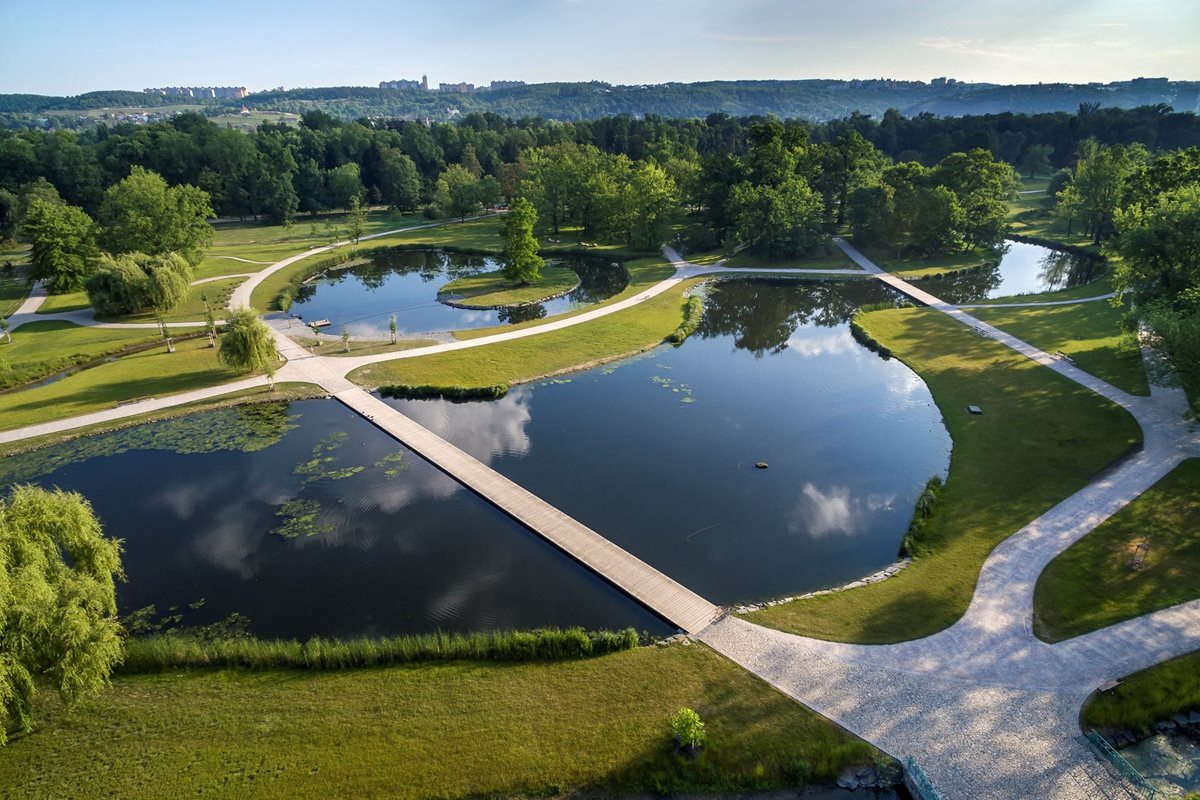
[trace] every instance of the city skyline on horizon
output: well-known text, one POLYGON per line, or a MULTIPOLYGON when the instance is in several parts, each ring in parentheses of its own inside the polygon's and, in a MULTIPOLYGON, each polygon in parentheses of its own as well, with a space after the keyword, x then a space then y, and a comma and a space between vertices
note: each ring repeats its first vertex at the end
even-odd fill
POLYGON ((11 4, 0 9, 0 21, 7 30, 24 32, 0 53, 0 92, 61 95, 152 86, 245 86, 255 91, 276 87, 375 86, 381 81, 431 75, 431 84, 520 80, 529 83, 597 81, 625 85, 741 80, 869 79, 922 80, 945 75, 971 84, 1107 83, 1141 76, 1200 81, 1200 5, 1168 0, 1146 0, 1134 11, 1118 0, 989 0, 966 7, 944 0, 915 4, 892 0, 862 2, 763 0, 666 0, 651 4, 614 0, 602 6, 590 0, 532 0, 499 10, 481 0, 448 0, 435 8, 420 4, 363 0, 351 9, 334 11, 312 0, 293 0, 285 16, 272 7, 213 0, 206 13, 164 31, 149 0, 122 0, 102 6, 67 0, 56 7, 11 4), (324 35, 331 25, 343 28, 335 38, 324 35))

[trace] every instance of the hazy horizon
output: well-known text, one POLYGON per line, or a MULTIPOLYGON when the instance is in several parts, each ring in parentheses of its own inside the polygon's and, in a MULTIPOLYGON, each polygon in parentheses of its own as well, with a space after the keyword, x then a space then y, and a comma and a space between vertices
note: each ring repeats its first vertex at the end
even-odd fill
POLYGON ((1113 82, 1144 76, 1200 81, 1200 4, 1146 0, 1135 10, 1119 0, 989 0, 969 5, 938 0, 916 4, 898 1, 772 0, 661 0, 655 4, 628 0, 532 0, 503 8, 477 0, 448 0, 438 5, 363 0, 348 9, 300 0, 276 8, 218 0, 162 25, 163 6, 142 0, 95 4, 70 0, 54 5, 11 4, 0 7, 0 18, 11 39, 0 54, 0 93, 71 95, 100 90, 174 86, 245 86, 254 92, 276 86, 375 86, 382 80, 417 79, 427 73, 431 84, 509 80, 543 83, 597 80, 614 84, 691 83, 718 80, 890 79, 927 81, 941 75, 967 82, 1008 84, 1113 82))

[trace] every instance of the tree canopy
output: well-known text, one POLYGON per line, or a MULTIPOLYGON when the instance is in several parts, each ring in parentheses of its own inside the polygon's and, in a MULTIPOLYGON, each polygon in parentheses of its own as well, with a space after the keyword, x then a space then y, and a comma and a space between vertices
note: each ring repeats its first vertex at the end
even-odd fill
POLYGON ((544 262, 538 252, 538 244, 533 232, 537 217, 537 212, 532 203, 524 198, 517 198, 511 205, 502 225, 501 234, 504 244, 504 252, 502 257, 504 278, 515 283, 527 284, 539 279, 544 262))
POLYGON ((102 226, 101 243, 106 251, 115 254, 138 252, 154 256, 176 251, 194 265, 198 264, 215 233, 207 220, 213 215, 208 193, 189 184, 169 186, 162 175, 134 166, 127 177, 107 189, 99 208, 99 220, 102 226))
POLYGON ((42 281, 52 295, 76 291, 82 287, 99 253, 96 243, 96 225, 82 209, 60 203, 53 203, 36 197, 30 202, 23 226, 24 233, 31 243, 30 259, 33 279, 42 281))
POLYGON ((266 371, 269 379, 273 374, 272 366, 280 357, 272 334, 265 324, 249 309, 240 309, 231 313, 221 337, 218 355, 219 362, 234 370, 245 372, 260 370, 266 371))
POLYGON ((107 685, 112 668, 122 659, 121 629, 116 617, 115 581, 122 578, 119 541, 106 538, 88 502, 78 494, 26 486, 14 486, 8 498, 0 502, 0 744, 6 743, 8 731, 24 732, 31 728, 31 709, 35 696, 35 677, 47 678, 69 705, 107 685))
POLYGON ((177 253, 170 252, 163 254, 127 253, 116 256, 105 254, 99 258, 95 271, 87 280, 85 285, 91 305, 102 314, 118 316, 149 310, 165 312, 181 304, 188 296, 193 273, 187 261, 177 253))

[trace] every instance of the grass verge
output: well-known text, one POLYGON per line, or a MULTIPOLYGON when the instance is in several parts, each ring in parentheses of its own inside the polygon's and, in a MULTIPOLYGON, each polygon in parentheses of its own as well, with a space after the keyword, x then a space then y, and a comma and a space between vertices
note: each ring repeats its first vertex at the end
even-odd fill
POLYGON ((1049 302, 1075 300, 1083 300, 1112 293, 1115 289, 1111 274, 1106 272, 1089 283, 1055 291, 1015 295, 975 301, 970 305, 991 305, 1012 303, 1049 302))
POLYGON ((438 289, 439 299, 449 299, 452 294, 454 305, 467 308, 492 308, 535 304, 569 293, 579 285, 580 281, 575 272, 565 267, 557 266, 545 266, 539 279, 527 285, 515 285, 504 277, 500 270, 459 277, 438 289))
POLYGON ((978 269, 994 263, 999 260, 999 256, 992 251, 976 251, 926 256, 902 256, 892 249, 876 247, 858 248, 872 261, 883 269, 905 279, 916 279, 950 275, 956 272, 978 269))
POLYGON ((1085 726, 1113 730, 1143 730, 1180 712, 1200 708, 1200 650, 1154 666, 1125 678, 1122 684, 1112 691, 1097 695, 1083 708, 1082 721, 1085 726))
POLYGON ((11 333, 12 343, 0 342, 0 390, 16 387, 42 379, 68 369, 114 355, 130 349, 153 344, 162 339, 155 330, 143 330, 91 328, 60 321, 37 321, 27 323, 11 333))
POLYGON ((1040 638, 1053 643, 1200 597, 1200 538, 1195 534, 1200 528, 1200 458, 1185 461, 1146 492, 1051 561, 1039 577, 1034 594, 1034 631, 1040 638))
POLYGON ((876 751, 702 646, 637 649, 600 658, 548 663, 502 665, 469 661, 340 672, 188 671, 116 678, 111 688, 67 713, 51 692, 42 692, 34 732, 0 750, 0 786, 21 797, 186 796, 285 798, 382 797, 402 798, 557 795, 576 788, 616 791, 771 788, 833 778, 845 763, 869 763, 876 751), (689 762, 674 755, 667 722, 681 706, 695 707, 707 723, 708 743, 699 757, 689 762))
POLYGON ((0 429, 7 430, 112 408, 119 402, 178 393, 215 385, 247 377, 220 366, 216 358, 216 349, 209 348, 206 338, 178 342, 175 353, 167 353, 164 346, 132 354, 71 375, 53 383, 17 392, 0 394, 0 429))
POLYGON ((661 343, 680 323, 686 307, 681 295, 693 282, 685 282, 636 306, 580 325, 512 341, 434 355, 368 365, 353 371, 348 377, 363 386, 432 386, 445 388, 470 389, 520 383, 589 366, 648 349, 661 343))
POLYGON ((780 605, 746 615, 754 622, 823 639, 869 643, 886 643, 918 638, 946 628, 959 618, 969 604, 982 562, 996 544, 1083 486, 1141 441, 1140 430, 1129 413, 1061 376, 1034 363, 994 341, 976 336, 966 327, 931 309, 899 309, 869 313, 858 320, 867 332, 924 379, 940 409, 954 443, 949 476, 939 502, 912 545, 918 556, 910 567, 889 580, 864 587, 780 605), (968 404, 980 405, 985 413, 977 417, 964 411, 968 404))
POLYGON ((973 308, 969 313, 1051 354, 1066 353, 1079 368, 1127 392, 1148 397, 1149 388, 1136 335, 1122 329, 1123 307, 1115 307, 1110 302, 1100 302, 1039 308, 973 308))

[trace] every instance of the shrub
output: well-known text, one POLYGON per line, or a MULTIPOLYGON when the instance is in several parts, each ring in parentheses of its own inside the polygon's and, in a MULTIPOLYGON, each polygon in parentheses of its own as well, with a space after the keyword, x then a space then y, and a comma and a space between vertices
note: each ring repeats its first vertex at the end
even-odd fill
POLYGON ((933 514, 938 504, 943 484, 941 477, 935 475, 928 480, 922 493, 917 500, 911 521, 902 542, 901 553, 910 556, 916 556, 921 548, 921 538, 926 522, 933 514))
POLYGON ((697 330, 703 315, 704 307, 704 298, 699 295, 693 295, 688 298, 684 313, 684 318, 676 329, 667 337, 667 341, 677 346, 681 345, 689 336, 697 330))
POLYGON ((500 399, 506 395, 509 387, 506 383, 497 385, 474 387, 451 387, 427 385, 389 385, 378 387, 378 391, 382 396, 403 399, 445 399, 457 402, 500 399))
POLYGON ((189 293, 192 276, 192 268, 183 257, 175 253, 153 256, 140 253, 129 253, 118 256, 102 255, 95 272, 86 280, 85 287, 92 306, 101 314, 122 315, 154 309, 161 311, 169 310, 183 302, 189 293))
POLYGON ((672 719, 671 728, 677 745, 684 751, 693 752, 703 746, 705 738, 705 725, 696 711, 687 707, 678 710, 672 719))

